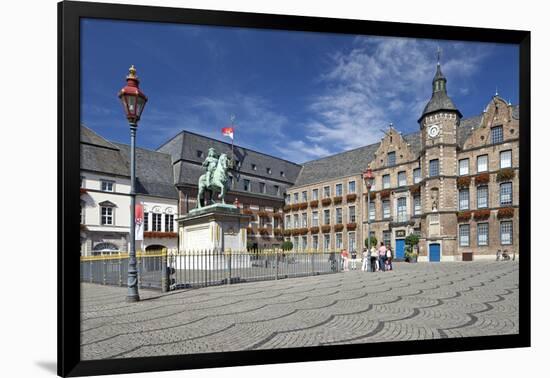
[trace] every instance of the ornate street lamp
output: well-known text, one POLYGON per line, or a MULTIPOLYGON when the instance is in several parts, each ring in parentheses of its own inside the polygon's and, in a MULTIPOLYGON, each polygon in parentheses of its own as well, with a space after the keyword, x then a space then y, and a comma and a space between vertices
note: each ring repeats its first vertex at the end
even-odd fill
POLYGON ((127 302, 135 302, 139 301, 137 274, 137 264, 135 246, 135 199, 136 195, 135 190, 135 143, 137 128, 137 124, 140 118, 147 100, 146 96, 139 88, 139 80, 137 76, 135 67, 132 65, 126 78, 127 82, 126 86, 120 90, 118 96, 121 101, 122 105, 130 126, 131 142, 131 184, 130 195, 131 199, 130 214, 130 249, 128 267, 128 291, 127 302))
POLYGON ((370 250, 370 190, 372 186, 374 181, 374 177, 372 171, 372 170, 369 165, 366 170, 363 173, 363 177, 367 191, 367 250, 370 250))

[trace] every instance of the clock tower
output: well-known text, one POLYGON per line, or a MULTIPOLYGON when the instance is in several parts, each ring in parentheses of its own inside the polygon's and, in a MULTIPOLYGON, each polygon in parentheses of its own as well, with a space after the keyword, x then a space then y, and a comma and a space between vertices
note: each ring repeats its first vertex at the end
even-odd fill
POLYGON ((422 138, 422 150, 420 161, 423 179, 421 193, 423 214, 422 221, 422 233, 420 245, 420 257, 430 261, 455 260, 457 251, 457 223, 456 219, 457 203, 457 131, 462 115, 447 94, 447 80, 442 72, 441 66, 438 60, 435 76, 432 82, 432 95, 418 121, 420 125, 422 138))

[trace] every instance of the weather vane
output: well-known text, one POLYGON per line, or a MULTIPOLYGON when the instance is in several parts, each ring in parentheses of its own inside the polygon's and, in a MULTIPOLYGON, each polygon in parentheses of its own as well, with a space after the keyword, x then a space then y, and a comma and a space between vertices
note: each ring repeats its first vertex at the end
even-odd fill
POLYGON ((231 125, 233 125, 236 118, 236 117, 233 113, 230 117, 230 121, 231 125))

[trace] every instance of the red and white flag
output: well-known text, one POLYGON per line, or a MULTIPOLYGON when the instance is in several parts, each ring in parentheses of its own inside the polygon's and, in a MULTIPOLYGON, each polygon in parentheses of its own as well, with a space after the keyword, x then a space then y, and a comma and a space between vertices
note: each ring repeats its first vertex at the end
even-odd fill
POLYGON ((222 128, 222 132, 223 136, 229 136, 233 141, 234 137, 234 131, 233 127, 224 127, 226 128, 222 128))
POLYGON ((144 217, 143 204, 140 203, 135 205, 135 240, 143 240, 144 236, 144 217))

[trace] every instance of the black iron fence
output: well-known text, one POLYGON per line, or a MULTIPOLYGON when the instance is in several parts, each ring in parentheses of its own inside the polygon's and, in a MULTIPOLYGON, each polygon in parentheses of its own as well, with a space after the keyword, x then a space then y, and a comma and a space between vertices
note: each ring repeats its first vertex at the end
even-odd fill
MULTIPOLYGON (((139 288, 159 289, 163 291, 266 280, 274 280, 340 272, 343 268, 342 259, 338 252, 318 251, 292 251, 270 250, 234 251, 205 250, 188 252, 170 251, 165 250, 137 254, 138 278, 139 288)), ((81 257, 80 270, 81 281, 106 285, 127 286, 128 254, 108 255, 81 257)))

